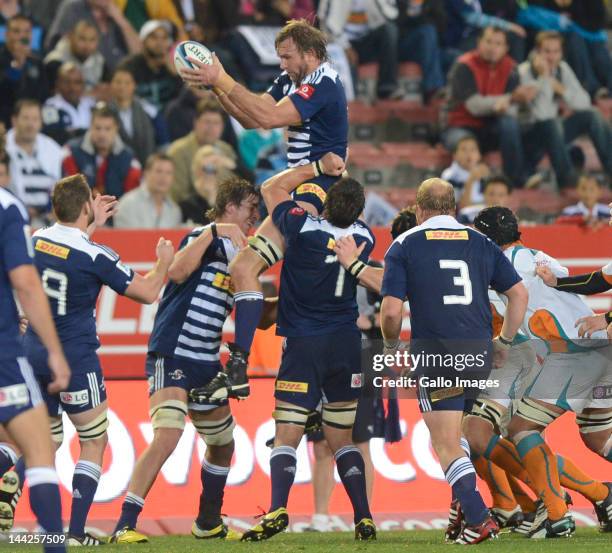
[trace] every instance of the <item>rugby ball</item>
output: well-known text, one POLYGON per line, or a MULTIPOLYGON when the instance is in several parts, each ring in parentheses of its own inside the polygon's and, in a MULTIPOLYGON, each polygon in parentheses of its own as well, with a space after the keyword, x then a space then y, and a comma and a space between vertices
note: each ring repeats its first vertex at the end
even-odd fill
POLYGON ((174 64, 180 76, 179 70, 183 68, 197 68, 186 58, 190 57, 196 59, 202 63, 211 65, 213 61, 212 55, 209 49, 197 42, 193 41, 182 41, 176 47, 174 53, 174 64))

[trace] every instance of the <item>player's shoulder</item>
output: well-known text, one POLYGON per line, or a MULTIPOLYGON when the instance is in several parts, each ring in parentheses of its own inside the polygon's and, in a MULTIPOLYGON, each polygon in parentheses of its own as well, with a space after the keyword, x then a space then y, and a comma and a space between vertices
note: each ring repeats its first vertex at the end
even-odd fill
POLYGON ((98 243, 91 240, 87 234, 78 229, 57 224, 41 229, 34 234, 35 248, 38 251, 46 251, 42 241, 64 249, 60 253, 67 258, 70 252, 74 252, 94 262, 100 257, 116 262, 120 259, 118 254, 113 250, 107 246, 98 243))
POLYGON ((24 221, 28 221, 28 216, 27 211, 24 205, 19 198, 18 198, 11 192, 4 188, 0 187, 0 209, 4 212, 8 212, 12 210, 16 210, 24 221))
POLYGON ((361 236, 370 241, 374 244, 376 242, 374 234, 368 224, 361 220, 357 220, 352 226, 353 230, 354 230, 353 234, 361 236))

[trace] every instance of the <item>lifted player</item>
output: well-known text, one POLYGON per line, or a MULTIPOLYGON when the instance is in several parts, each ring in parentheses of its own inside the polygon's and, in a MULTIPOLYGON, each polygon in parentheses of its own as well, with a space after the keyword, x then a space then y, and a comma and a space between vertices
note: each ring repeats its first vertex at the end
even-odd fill
MULTIPOLYGON (((65 392, 44 395, 51 420, 52 437, 58 448, 63 441, 62 412, 66 412, 79 435, 80 453, 72 481, 73 495, 68 545, 101 546, 101 541, 85 531, 85 523, 100 479, 108 428, 106 390, 101 367, 96 351, 100 344, 96 333, 95 306, 101 287, 106 284, 116 292, 141 303, 152 304, 158 297, 174 253, 171 242, 160 238, 157 248, 158 261, 154 269, 143 277, 122 264, 118 255, 108 248, 90 241, 87 231, 94 220, 94 202, 90 188, 82 173, 59 180, 53 191, 52 204, 57 223, 34 234, 35 264, 42 278, 43 286, 49 299, 54 320, 72 370, 70 382, 65 392)), ((26 350, 38 380, 44 388, 49 382, 51 376, 47 362, 47 352, 34 329, 28 328, 25 337, 26 350)))
MULTIPOLYGON (((18 199, 4 189, 0 187, 0 392, 3 398, 0 410, 0 421, 14 442, 23 453, 27 467, 25 474, 30 486, 30 505, 44 533, 62 533, 61 501, 47 414, 41 396, 41 392, 26 358, 19 335, 19 320, 14 294, 46 347, 48 354, 47 361, 54 379, 49 385, 48 392, 56 393, 66 388, 70 377, 70 371, 57 335, 40 279, 32 263, 33 254, 30 239, 27 211, 18 199)), ((0 490, 0 519, 12 518, 11 498, 16 493, 19 483, 17 478, 3 478, 0 490)), ((45 552, 66 552, 65 546, 50 541, 44 548, 45 552)))
POLYGON ((202 491, 198 514, 191 533, 197 538, 235 539, 239 536, 225 525, 221 517, 221 505, 234 447, 233 430, 235 425, 227 399, 211 405, 208 401, 198 404, 188 400, 188 390, 206 385, 220 370, 220 349, 223 325, 233 306, 228 265, 239 249, 246 244, 245 236, 256 222, 258 215, 258 193, 251 184, 241 179, 233 178, 219 184, 214 208, 207 214, 214 223, 192 230, 183 240, 169 271, 170 282, 166 288, 157 313, 149 342, 146 369, 149 378, 150 414, 154 433, 152 441, 140 457, 134 469, 122 507, 121 514, 111 541, 115 543, 139 543, 148 541, 147 537, 134 529, 146 497, 164 463, 175 449, 185 427, 185 415, 189 415, 195 427, 207 446, 201 470, 202 491))
MULTIPOLYGON (((243 541, 258 541, 270 538, 288 527, 287 500, 294 478, 297 459, 296 454, 309 415, 323 398, 322 424, 325 437, 334 454, 340 477, 354 508, 355 538, 361 540, 375 539, 376 532, 367 501, 364 463, 360 452, 352 443, 351 435, 361 383, 360 333, 357 327, 356 278, 342 268, 333 252, 335 239, 352 234, 357 241, 367 243, 361 259, 366 259, 374 244, 374 238, 368 227, 357 220, 363 209, 365 200, 362 185, 350 178, 341 178, 328 190, 321 217, 311 216, 292 199, 290 193, 300 184, 314 175, 312 164, 283 172, 267 181, 262 190, 266 205, 288 246, 282 270, 278 309, 277 333, 287 338, 275 387, 275 409, 273 414, 276 424, 274 447, 270 457, 272 495, 269 511, 258 524, 243 535, 243 541)), ((344 169, 344 160, 333 154, 325 154, 320 165, 326 174, 339 176, 344 169)), ((195 389, 192 393, 197 400, 207 400, 195 389)))
MULTIPOLYGON (((337 72, 329 65, 324 34, 303 20, 289 22, 277 35, 275 43, 283 72, 265 94, 260 96, 250 92, 227 74, 215 55, 213 65, 205 65, 189 58, 199 69, 182 69, 181 74, 190 86, 212 86, 224 108, 246 128, 277 128, 288 127, 288 153, 289 167, 298 167, 319 160, 327 152, 332 152, 345 159, 347 149, 348 116, 345 92, 337 72)), ((242 250, 231 263, 230 270, 235 293, 235 341, 230 346, 230 357, 224 373, 220 373, 206 388, 210 399, 223 399, 229 397, 245 398, 250 394, 246 373, 249 352, 255 331, 260 319, 264 302, 258 275, 283 257, 285 241, 271 218, 267 218, 260 227, 256 235, 249 240, 249 248, 242 250)), ((329 187, 335 182, 335 178, 322 173, 320 166, 315 166, 315 170, 294 188, 293 199, 311 214, 320 213, 329 187)))

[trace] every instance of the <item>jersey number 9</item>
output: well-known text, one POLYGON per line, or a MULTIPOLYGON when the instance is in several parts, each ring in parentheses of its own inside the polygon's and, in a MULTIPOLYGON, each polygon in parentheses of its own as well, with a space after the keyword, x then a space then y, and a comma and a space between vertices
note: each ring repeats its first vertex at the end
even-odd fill
POLYGON ((462 260, 454 260, 443 259, 439 260, 440 269, 459 271, 459 276, 455 276, 453 279, 454 286, 463 288, 463 295, 443 295, 443 304, 448 305, 456 304, 463 305, 471 305, 473 297, 472 290, 472 284, 470 278, 468 264, 462 260))
POLYGON ((67 305, 67 296, 68 278, 66 274, 46 267, 42 274, 42 280, 43 288, 47 296, 57 301, 57 315, 62 316, 66 315, 67 305))

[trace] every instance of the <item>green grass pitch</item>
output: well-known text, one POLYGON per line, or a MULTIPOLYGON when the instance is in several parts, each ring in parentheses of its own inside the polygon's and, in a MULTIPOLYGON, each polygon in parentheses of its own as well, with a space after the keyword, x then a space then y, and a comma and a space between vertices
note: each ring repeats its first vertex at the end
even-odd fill
MULTIPOLYGON (((338 553, 366 552, 371 553, 447 553, 457 550, 455 546, 444 544, 442 531, 380 531, 376 542, 358 543, 353 540, 353 535, 349 533, 300 533, 282 534, 262 543, 246 543, 197 540, 189 536, 169 536, 152 538, 148 544, 136 544, 128 546, 107 545, 102 548, 96 547, 83 547, 74 551, 106 553, 124 551, 143 553, 200 553, 205 552, 218 553, 251 552, 266 553, 327 553, 331 551, 338 553)), ((479 545, 477 551, 496 553, 536 553, 545 552, 576 553, 589 552, 604 553, 612 550, 612 534, 601 534, 596 529, 580 527, 573 537, 550 540, 530 540, 517 535, 503 534, 497 539, 479 545)), ((40 549, 22 546, 12 546, 15 553, 40 551, 40 549)), ((0 543, 0 551, 8 551, 7 547, 0 543)))

